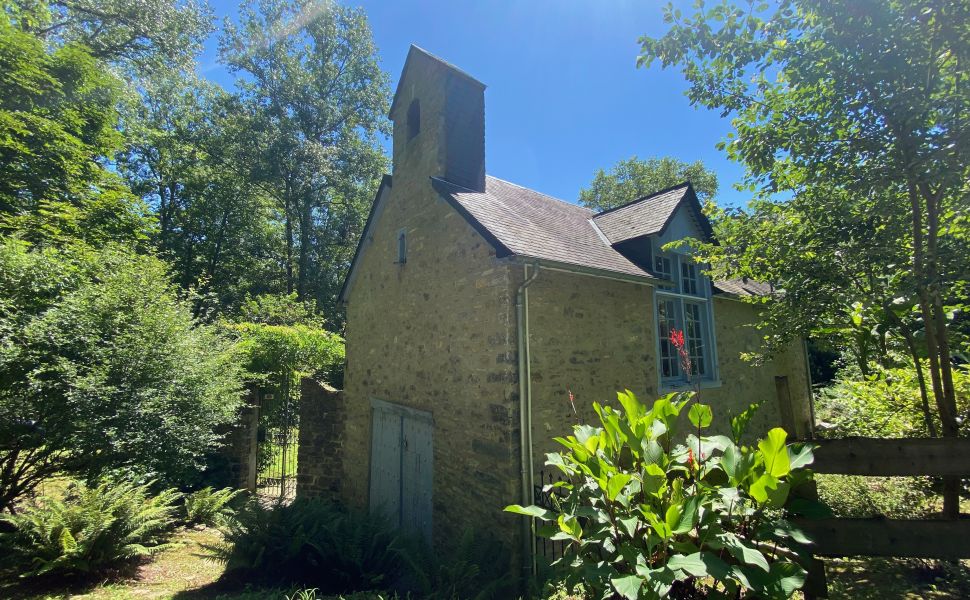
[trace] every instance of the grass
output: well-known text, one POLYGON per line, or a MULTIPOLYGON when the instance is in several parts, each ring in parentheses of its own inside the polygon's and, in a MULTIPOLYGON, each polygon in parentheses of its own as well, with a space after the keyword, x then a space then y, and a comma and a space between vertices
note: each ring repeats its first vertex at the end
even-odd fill
MULTIPOLYGON (((47 582, 43 585, 22 586, 0 583, 0 598, 15 600, 282 600, 295 595, 294 590, 240 587, 220 580, 224 572, 224 566, 206 555, 205 546, 219 543, 222 538, 217 529, 182 529, 173 536, 173 546, 128 571, 115 574, 106 580, 58 588, 57 582, 47 582)), ((380 600, 379 596, 371 594, 356 594, 344 597, 344 600, 380 600)))
POLYGON ((951 562, 885 558, 854 558, 850 559, 825 559, 830 599, 877 600, 903 599, 908 600, 955 600, 970 597, 970 561, 951 562))
MULTIPOLYGON (((282 600, 295 597, 294 590, 246 588, 221 580, 224 570, 223 565, 207 557, 204 547, 221 542, 221 536, 216 529, 180 529, 173 538, 174 545, 142 564, 105 580, 66 588, 50 581, 44 588, 0 584, 0 598, 19 600, 282 600)), ((903 599, 952 600, 970 597, 970 561, 951 563, 902 559, 871 558, 867 559, 826 559, 830 599, 877 600, 903 599)), ((344 600, 390 600, 376 595, 363 593, 344 597, 344 600)))

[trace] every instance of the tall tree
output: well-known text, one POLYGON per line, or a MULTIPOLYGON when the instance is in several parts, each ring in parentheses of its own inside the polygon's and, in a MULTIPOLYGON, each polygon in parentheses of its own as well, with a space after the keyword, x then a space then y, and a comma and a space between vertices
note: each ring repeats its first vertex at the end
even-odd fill
MULTIPOLYGON (((918 315, 921 326, 917 340, 929 363, 930 383, 944 436, 957 436, 960 428, 952 379, 953 306, 966 302, 967 256, 967 227, 970 181, 970 4, 957 0, 855 0, 851 1, 785 0, 769 6, 739 5, 726 0, 710 7, 698 3, 695 14, 685 17, 671 6, 664 15, 670 31, 658 38, 642 38, 641 65, 658 59, 665 67, 680 65, 689 83, 688 98, 695 103, 733 115, 735 131, 723 145, 730 156, 746 164, 749 183, 768 199, 773 192, 787 191, 819 206, 833 197, 857 203, 868 212, 879 204, 897 208, 882 215, 893 231, 907 231, 904 246, 906 261, 879 266, 892 269, 899 300, 918 315)), ((958 512, 956 482, 950 481, 945 496, 945 512, 952 516, 958 512)), ((804 274, 816 289, 829 285, 822 267, 804 274)), ((812 326, 805 322, 789 324, 788 332, 801 333, 812 326)), ((740 270, 760 271, 757 262, 742 260, 740 270)), ((843 260, 841 256, 826 254, 816 260, 843 260)), ((739 267, 725 260, 728 271, 739 267)), ((855 259, 864 267, 865 255, 855 259)), ((848 319, 853 309, 843 306, 848 319)))
POLYGON ((286 251, 284 270, 288 291, 296 291, 301 299, 315 298, 323 309, 335 307, 336 282, 348 264, 348 252, 360 230, 365 208, 387 164, 378 144, 377 135, 387 132, 388 80, 378 65, 376 50, 363 12, 326 1, 252 0, 242 7, 238 26, 227 20, 220 44, 221 59, 239 76, 237 83, 254 122, 251 141, 253 168, 277 202, 283 220, 286 251))
POLYGON ((701 202, 713 199, 719 189, 716 174, 708 169, 699 161, 688 163, 672 157, 651 158, 644 161, 634 156, 629 159, 619 161, 607 172, 600 168, 589 187, 580 191, 580 201, 583 205, 598 211, 609 209, 632 201, 644 196, 687 181, 691 182, 701 202))
POLYGON ((59 201, 81 202, 103 188, 113 188, 120 182, 104 167, 104 157, 119 149, 122 140, 116 129, 118 115, 115 107, 120 91, 118 83, 84 47, 73 45, 49 49, 36 37, 17 28, 5 12, 0 12, 0 212, 36 211, 44 202, 59 201))
POLYGON ((178 283, 214 294, 222 312, 234 310, 247 295, 284 290, 278 267, 282 262, 283 231, 271 197, 240 157, 248 153, 253 124, 239 100, 215 85, 176 71, 159 71, 144 83, 140 102, 134 104, 126 114, 127 149, 120 155, 119 166, 132 187, 154 210, 159 222, 157 244, 161 254, 170 260, 178 283))
POLYGON ((17 23, 20 29, 54 45, 76 44, 86 47, 93 57, 142 73, 147 73, 161 67, 186 69, 191 67, 204 39, 212 30, 212 12, 202 0, 8 0, 4 4, 4 12, 17 23))

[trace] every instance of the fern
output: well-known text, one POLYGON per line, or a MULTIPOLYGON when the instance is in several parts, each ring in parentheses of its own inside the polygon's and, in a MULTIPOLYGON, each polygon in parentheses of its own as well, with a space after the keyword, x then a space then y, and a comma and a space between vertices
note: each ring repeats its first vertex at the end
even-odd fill
POLYGON ((445 554, 437 556, 425 546, 410 549, 404 554, 411 580, 410 585, 418 596, 427 600, 494 600, 511 597, 515 585, 508 570, 508 550, 497 540, 466 528, 456 545, 445 554))
POLYGON ((299 499, 291 504, 266 507, 252 501, 223 526, 225 544, 209 548, 210 552, 226 563, 227 572, 240 580, 252 583, 274 585, 297 584, 315 586, 323 593, 346 593, 359 590, 390 589, 397 581, 404 571, 403 542, 397 532, 380 519, 319 500, 299 499))
POLYGON ((28 506, 20 513, 0 516, 0 520, 9 524, 12 530, 0 533, 0 547, 6 549, 14 563, 19 565, 22 577, 35 577, 48 574, 75 575, 95 572, 139 557, 152 555, 165 548, 164 539, 174 523, 175 503, 182 495, 175 489, 165 490, 155 496, 150 495, 150 483, 139 485, 128 483, 101 483, 93 488, 78 482, 72 484, 65 498, 43 497, 36 503, 28 506))
POLYGON ((228 488, 215 490, 211 487, 206 487, 185 496, 184 505, 187 525, 201 524, 211 526, 216 526, 222 524, 236 513, 232 504, 244 491, 228 488))

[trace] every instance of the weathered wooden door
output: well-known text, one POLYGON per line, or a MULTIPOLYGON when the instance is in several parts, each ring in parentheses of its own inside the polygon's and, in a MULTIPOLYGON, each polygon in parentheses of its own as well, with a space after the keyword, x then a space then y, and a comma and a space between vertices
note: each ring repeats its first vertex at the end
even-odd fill
POLYGON ((373 512, 383 512, 392 524, 408 530, 418 532, 430 539, 432 528, 433 490, 433 424, 430 413, 375 400, 373 404, 372 446, 370 484, 370 507, 373 512))

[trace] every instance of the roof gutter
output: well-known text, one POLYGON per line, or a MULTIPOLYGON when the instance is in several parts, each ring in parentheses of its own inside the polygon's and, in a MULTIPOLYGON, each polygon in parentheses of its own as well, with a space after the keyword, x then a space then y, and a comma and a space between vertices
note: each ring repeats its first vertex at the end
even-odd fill
MULTIPOLYGON (((538 277, 540 268, 538 263, 533 263, 534 270, 530 276, 530 264, 523 264, 524 279, 517 289, 516 302, 517 339, 520 424, 522 506, 534 505, 534 484, 532 430, 531 365, 529 350, 528 288, 538 277)), ((523 520, 523 570, 526 577, 531 577, 535 568, 535 548, 534 519, 523 520)))
POLYGON ((517 264, 530 265, 538 267, 541 265, 544 270, 584 275, 606 279, 655 287, 665 287, 669 284, 663 280, 650 276, 642 276, 630 275, 555 261, 519 256, 512 256, 509 261, 517 264))

